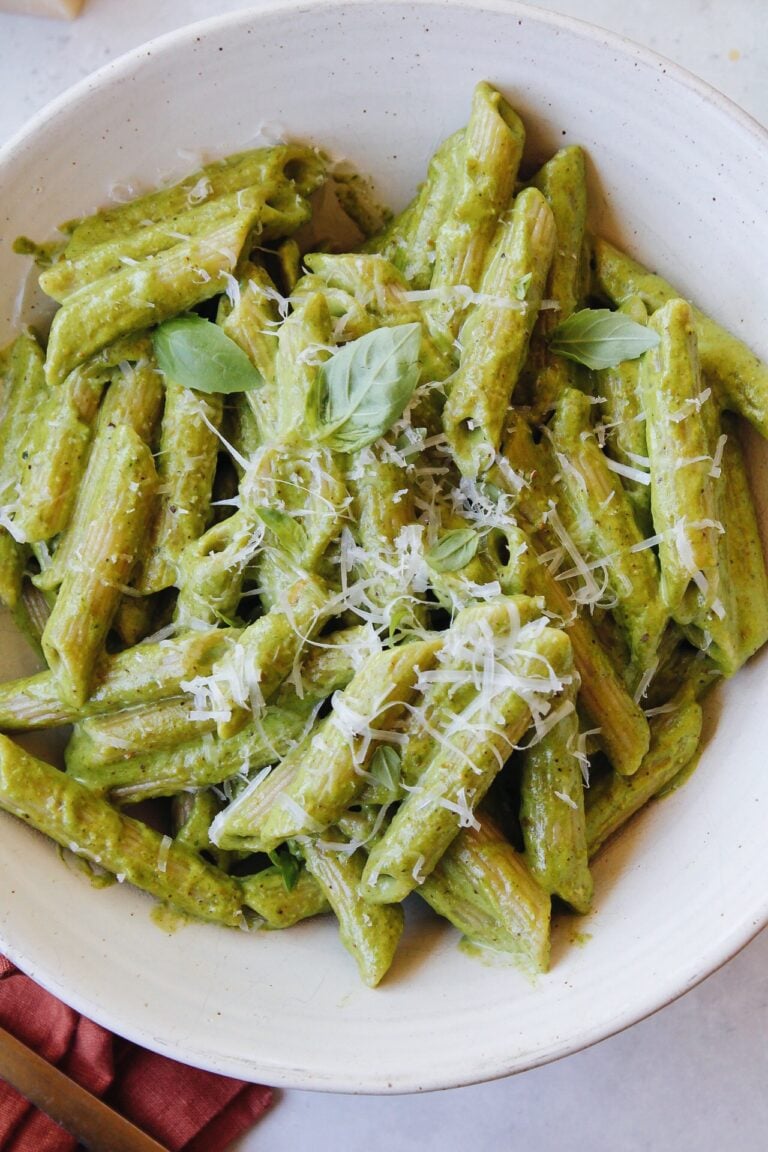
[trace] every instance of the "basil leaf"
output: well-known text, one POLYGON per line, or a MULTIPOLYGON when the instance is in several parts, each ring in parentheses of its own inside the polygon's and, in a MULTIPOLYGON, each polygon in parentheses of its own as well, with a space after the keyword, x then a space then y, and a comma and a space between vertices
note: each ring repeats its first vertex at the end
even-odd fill
POLYGON ((512 286, 512 292, 515 298, 519 301, 525 301, 528 287, 532 278, 532 272, 528 272, 515 280, 512 286))
POLYGON ((400 795, 401 771, 401 758, 396 749, 389 745, 380 745, 375 751, 370 764, 370 774, 385 790, 396 796, 400 795))
POLYGON ((383 435, 402 414, 411 397, 419 376, 419 355, 421 339, 421 325, 416 323, 377 329, 345 345, 320 366, 319 373, 322 424, 320 436, 332 450, 348 453, 362 449, 383 435))
POLYGON ((295 857, 288 851, 275 850, 268 853, 269 858, 272 864, 278 868, 282 877, 286 890, 290 891, 297 885, 299 874, 299 864, 295 857))
POLYGON ((232 617, 225 614, 212 605, 212 610, 215 617, 218 622, 222 623, 228 627, 242 629, 243 625, 242 622, 232 617))
POLYGON ((442 573, 456 571, 466 566, 474 557, 478 549, 480 538, 475 529, 457 529, 446 532, 425 555, 426 562, 435 572, 442 573))
POLYGON ((499 487, 488 481, 481 481, 478 483, 481 493, 494 503, 498 503, 505 494, 499 487))
POLYGON ((413 606, 406 597, 404 600, 394 602, 389 613, 389 620, 388 635, 390 642, 394 642, 406 632, 413 630, 414 624, 413 606))
POLYGON ((267 507, 256 508, 256 513, 284 550, 297 560, 301 558, 307 547, 307 535, 302 525, 291 515, 281 510, 267 507))
POLYGON ((549 339, 549 347, 551 351, 592 369, 602 369, 616 366, 624 361, 635 359, 658 344, 660 336, 652 330, 620 313, 604 309, 584 309, 574 313, 554 329, 549 339))
POLYGON ((229 394, 247 391, 263 384, 263 378, 239 346, 217 325, 191 312, 162 323, 154 330, 152 338, 155 355, 159 368, 169 381, 201 392, 229 394))

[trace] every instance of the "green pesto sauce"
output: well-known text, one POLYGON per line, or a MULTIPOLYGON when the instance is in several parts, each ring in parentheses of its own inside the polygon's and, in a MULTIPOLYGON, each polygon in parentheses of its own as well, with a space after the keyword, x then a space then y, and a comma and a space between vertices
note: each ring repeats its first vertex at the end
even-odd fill
POLYGON ((522 956, 500 951, 477 943, 465 936, 461 936, 458 946, 460 952, 490 968, 516 968, 533 987, 536 983, 538 974, 530 969, 526 964, 522 956))
POLYGON ((150 917, 154 924, 168 935, 174 934, 181 928, 193 923, 193 918, 166 904, 158 903, 151 908, 150 917))
POLYGON ((654 799, 658 800, 663 798, 676 791, 688 781, 695 771, 699 763, 700 755, 695 755, 669 783, 664 786, 656 795, 654 799))
POLYGON ((74 852, 59 846, 58 853, 61 859, 70 870, 84 876, 94 888, 100 889, 110 887, 116 882, 115 876, 96 865, 86 858, 79 855, 74 852))

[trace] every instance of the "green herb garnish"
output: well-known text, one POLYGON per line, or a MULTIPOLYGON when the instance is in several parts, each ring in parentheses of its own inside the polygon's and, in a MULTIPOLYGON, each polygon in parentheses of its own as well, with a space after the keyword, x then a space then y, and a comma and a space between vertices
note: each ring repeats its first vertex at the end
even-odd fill
POLYGON ((480 537, 474 528, 451 530, 442 535, 435 545, 426 552, 425 558, 428 564, 435 572, 442 573, 457 571, 466 566, 476 555, 480 541, 480 537))
POLYGON ((284 884, 287 891, 291 891, 297 885, 299 874, 299 863, 293 855, 286 850, 277 850, 267 853, 271 862, 280 872, 284 884))
POLYGON ((299 560, 305 552, 308 543, 306 531, 296 518, 282 510, 266 507, 258 507, 256 513, 284 550, 295 559, 299 560))
POLYGON ((375 330, 345 345, 319 367, 321 427, 320 438, 333 450, 347 453, 361 450, 383 435, 402 414, 412 395, 418 379, 421 326, 418 322, 375 330))
POLYGON ((369 770, 371 776, 389 793, 396 797, 400 795, 401 777, 401 769, 402 765, 401 758, 396 749, 389 745, 379 745, 373 755, 369 770))
POLYGON ((239 346, 217 325, 191 312, 167 321, 155 328, 152 338, 155 355, 159 367, 168 380, 191 389, 207 393, 231 394, 248 391, 263 384, 263 378, 239 346))
POLYGON ((614 367, 627 360, 635 359, 658 344, 659 337, 657 333, 619 313, 605 309, 584 309, 574 313, 555 328, 548 340, 550 351, 592 369, 602 369, 614 367))

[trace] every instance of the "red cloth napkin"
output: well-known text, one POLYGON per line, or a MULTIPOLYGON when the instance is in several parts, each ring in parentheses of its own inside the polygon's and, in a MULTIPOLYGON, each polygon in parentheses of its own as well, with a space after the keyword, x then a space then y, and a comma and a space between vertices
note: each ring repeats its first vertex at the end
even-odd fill
MULTIPOLYGON (((271 1089, 188 1067, 118 1038, 57 1000, 0 955, 0 1025, 95 1095, 101 1098, 173 1152, 220 1152, 255 1122, 272 1101, 271 1089)), ((75 1152, 77 1141, 0 1079, 0 1151, 5 1152, 75 1152)))

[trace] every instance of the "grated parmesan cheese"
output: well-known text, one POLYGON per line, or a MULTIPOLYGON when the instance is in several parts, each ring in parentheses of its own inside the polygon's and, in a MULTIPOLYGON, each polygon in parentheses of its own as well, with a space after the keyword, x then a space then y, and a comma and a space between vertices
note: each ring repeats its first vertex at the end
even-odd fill
POLYGON ((698 413, 704 403, 708 400, 711 395, 711 388, 708 387, 701 392, 698 397, 694 397, 686 399, 679 410, 675 413, 671 413, 669 417, 673 422, 678 423, 694 413, 698 413))
POLYGON ((416 883, 420 885, 424 883, 426 878, 421 871, 425 863, 425 856, 421 853, 417 859, 412 870, 412 877, 416 883))
POLYGON ((633 695, 634 702, 637 704, 644 698, 659 666, 659 660, 657 657, 643 673, 633 695))
POLYGON ((719 478, 721 474, 722 459, 724 450, 728 437, 726 434, 721 434, 718 439, 712 461, 712 466, 709 472, 709 476, 715 479, 719 478))
POLYGON ((651 474, 639 468, 624 464, 611 458, 606 456, 605 459, 606 466, 613 472, 647 486, 651 484, 651 474))
MULTIPOLYGON (((575 602, 584 606, 593 606, 601 603, 605 594, 606 582, 602 588, 597 584, 592 573, 594 568, 600 567, 606 564, 604 560, 590 566, 578 549, 575 543, 563 524, 556 510, 554 503, 551 502, 545 516, 545 520, 552 528, 563 547, 574 563, 573 576, 579 575, 584 584, 572 594, 572 598, 575 602)), ((571 576, 563 574, 558 574, 557 579, 565 579, 571 576)))
POLYGON ((161 874, 165 874, 167 870, 167 864, 170 851, 173 841, 168 835, 163 834, 158 852, 157 865, 157 871, 161 874))

